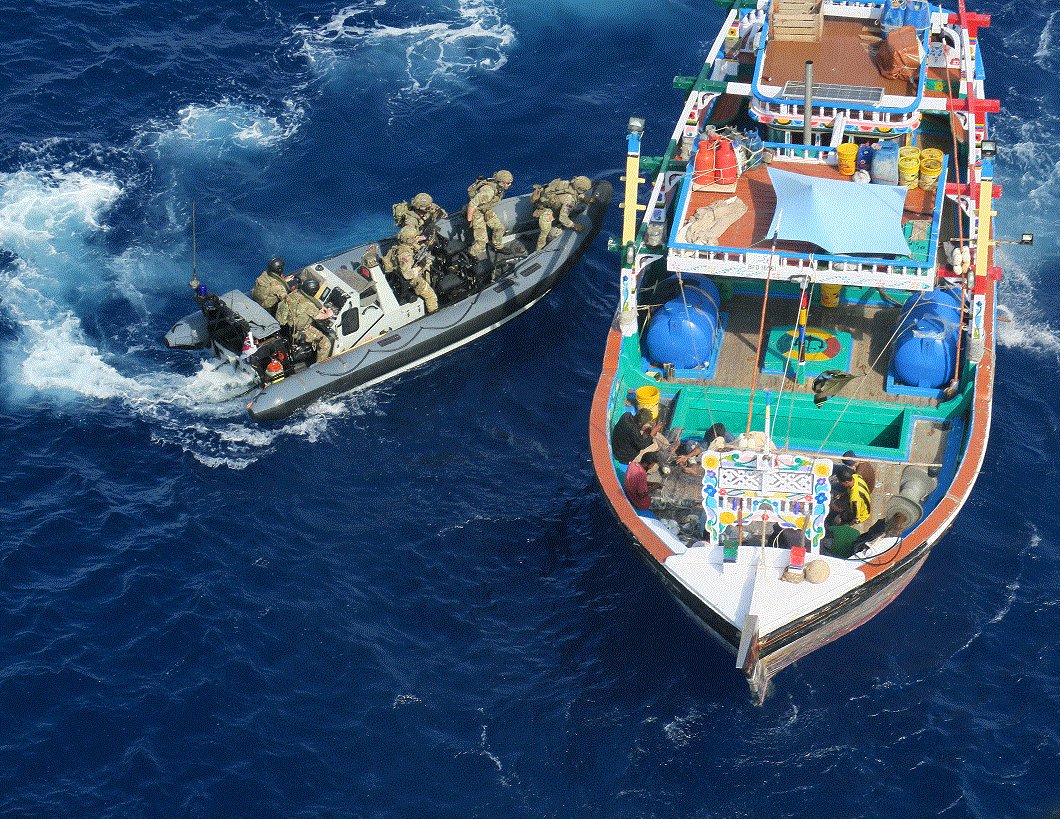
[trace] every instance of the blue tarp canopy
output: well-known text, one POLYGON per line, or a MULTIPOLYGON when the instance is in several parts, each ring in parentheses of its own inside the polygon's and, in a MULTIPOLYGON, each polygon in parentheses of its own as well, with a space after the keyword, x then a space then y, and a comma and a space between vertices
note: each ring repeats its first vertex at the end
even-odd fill
POLYGON ((777 209, 769 229, 768 238, 813 243, 832 255, 909 256, 911 252, 904 235, 901 221, 907 191, 904 186, 866 184, 820 178, 769 168, 768 172, 777 198, 777 209))

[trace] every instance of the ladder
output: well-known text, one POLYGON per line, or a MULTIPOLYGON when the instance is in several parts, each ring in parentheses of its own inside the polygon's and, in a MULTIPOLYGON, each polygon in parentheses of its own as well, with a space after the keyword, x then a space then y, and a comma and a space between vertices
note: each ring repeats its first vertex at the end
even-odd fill
POLYGON ((770 26, 769 39, 773 41, 799 41, 818 42, 822 36, 823 26, 823 0, 773 0, 770 13, 770 26))

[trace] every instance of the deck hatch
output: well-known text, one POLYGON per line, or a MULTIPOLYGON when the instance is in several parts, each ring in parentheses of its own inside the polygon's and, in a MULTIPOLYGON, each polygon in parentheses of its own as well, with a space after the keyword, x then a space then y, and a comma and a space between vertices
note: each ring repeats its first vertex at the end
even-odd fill
MULTIPOLYGON (((878 106, 882 101, 885 90, 881 87, 868 87, 843 85, 823 83, 812 83, 812 102, 817 103, 840 103, 878 106)), ((784 86, 780 96, 784 98, 803 100, 805 93, 805 81, 787 81, 784 86)))

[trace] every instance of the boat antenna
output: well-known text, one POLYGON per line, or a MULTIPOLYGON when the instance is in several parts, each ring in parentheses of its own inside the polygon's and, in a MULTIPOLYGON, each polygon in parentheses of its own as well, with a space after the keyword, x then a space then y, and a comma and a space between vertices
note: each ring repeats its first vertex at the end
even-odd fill
POLYGON ((197 290, 199 286, 199 282, 197 274, 196 253, 196 220, 195 216, 196 210, 194 200, 192 204, 191 217, 192 245, 192 269, 191 278, 188 284, 193 291, 197 290))

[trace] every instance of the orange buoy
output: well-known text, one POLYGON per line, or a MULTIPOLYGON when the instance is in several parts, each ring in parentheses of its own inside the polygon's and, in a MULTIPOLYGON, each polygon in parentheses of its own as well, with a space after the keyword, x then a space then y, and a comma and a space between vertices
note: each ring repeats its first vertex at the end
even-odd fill
POLYGON ((718 185, 731 185, 737 183, 738 170, 735 152, 731 141, 724 139, 719 139, 716 148, 715 169, 715 180, 718 185))

